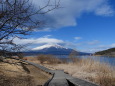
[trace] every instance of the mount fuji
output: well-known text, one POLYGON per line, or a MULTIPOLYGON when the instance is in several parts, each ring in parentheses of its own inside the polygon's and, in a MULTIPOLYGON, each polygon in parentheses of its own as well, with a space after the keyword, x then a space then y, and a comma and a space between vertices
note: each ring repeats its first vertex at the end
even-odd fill
POLYGON ((79 54, 80 55, 89 55, 89 53, 79 52, 73 49, 63 47, 63 46, 56 44, 48 44, 46 45, 45 45, 38 47, 32 49, 32 50, 25 52, 26 55, 32 55, 45 54, 59 55, 68 55, 73 51, 79 54))

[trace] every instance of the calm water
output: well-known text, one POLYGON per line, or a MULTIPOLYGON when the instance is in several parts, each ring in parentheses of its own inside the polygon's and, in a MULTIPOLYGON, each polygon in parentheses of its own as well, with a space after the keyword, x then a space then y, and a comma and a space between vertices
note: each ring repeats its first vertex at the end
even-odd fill
MULTIPOLYGON (((103 56, 78 56, 76 57, 83 58, 91 58, 95 60, 99 60, 98 61, 107 63, 113 66, 115 66, 115 57, 111 57, 103 56)), ((68 57, 68 55, 56 55, 57 57, 67 59, 68 57)))

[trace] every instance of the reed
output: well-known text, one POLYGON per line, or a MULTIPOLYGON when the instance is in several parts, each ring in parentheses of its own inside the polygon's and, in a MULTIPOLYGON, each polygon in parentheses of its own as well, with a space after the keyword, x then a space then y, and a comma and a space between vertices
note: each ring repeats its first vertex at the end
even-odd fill
POLYGON ((63 63, 55 65, 48 65, 47 63, 47 67, 55 69, 59 69, 63 70, 67 73, 73 76, 74 77, 80 78, 86 80, 91 81, 100 85, 101 86, 115 86, 115 68, 110 66, 110 65, 106 63, 102 63, 99 61, 95 61, 92 59, 91 58, 81 59, 74 57, 76 58, 72 58, 73 61, 74 59, 74 61, 66 63, 67 64, 63 63))

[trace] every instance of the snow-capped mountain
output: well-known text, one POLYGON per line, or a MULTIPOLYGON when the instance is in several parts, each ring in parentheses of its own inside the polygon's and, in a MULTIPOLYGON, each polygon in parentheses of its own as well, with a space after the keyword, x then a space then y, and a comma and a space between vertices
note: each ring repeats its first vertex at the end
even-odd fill
POLYGON ((44 45, 39 47, 33 48, 31 52, 35 52, 41 54, 49 54, 62 55, 66 55, 70 54, 73 50, 74 49, 69 49, 57 44, 46 44, 48 45, 44 45))
MULTIPOLYGON (((41 46, 31 49, 34 50, 39 50, 47 48, 55 47, 56 48, 65 48, 63 46, 56 44, 48 44, 46 45, 41 46)), ((67 49, 67 48, 66 47, 66 49, 67 49)))
MULTIPOLYGON (((68 55, 73 51, 77 52, 77 51, 74 50, 69 48, 66 48, 60 45, 56 44, 49 44, 45 45, 34 48, 31 50, 27 52, 25 52, 26 56, 28 54, 29 55, 33 55, 42 54, 46 54, 59 55, 68 55)), ((88 53, 79 52, 77 53, 81 54, 85 54, 85 55, 88 53)))

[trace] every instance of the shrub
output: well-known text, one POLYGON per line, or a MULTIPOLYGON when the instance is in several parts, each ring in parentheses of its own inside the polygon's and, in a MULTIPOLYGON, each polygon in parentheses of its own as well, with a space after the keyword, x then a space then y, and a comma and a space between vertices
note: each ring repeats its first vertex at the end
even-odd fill
POLYGON ((40 62, 41 64, 46 63, 53 64, 57 64, 62 63, 62 61, 56 57, 52 55, 48 55, 40 54, 42 55, 38 55, 37 58, 40 62))

